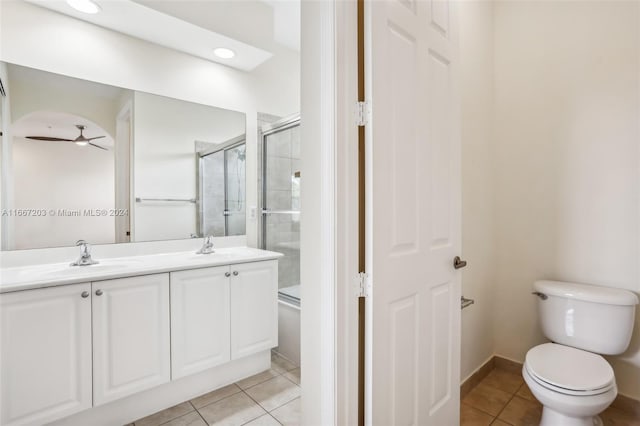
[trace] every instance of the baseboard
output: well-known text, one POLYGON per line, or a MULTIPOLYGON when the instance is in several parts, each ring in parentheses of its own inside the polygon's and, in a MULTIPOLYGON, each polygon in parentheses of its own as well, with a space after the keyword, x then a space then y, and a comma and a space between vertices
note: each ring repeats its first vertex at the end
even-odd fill
POLYGON ((463 382, 460 387, 460 398, 462 399, 493 370, 495 369, 495 356, 492 356, 482 365, 466 379, 463 382))
MULTIPOLYGON (((521 374, 523 365, 522 363, 506 358, 495 355, 490 358, 464 381, 461 385, 460 390, 461 399, 463 398, 494 369, 498 369, 508 371, 517 374, 521 374)), ((640 418, 640 401, 624 395, 618 394, 612 405, 614 407, 631 414, 636 418, 640 418)))
POLYGON ((111 426, 128 424, 136 420, 186 401, 265 370, 269 369, 271 360, 270 351, 266 350, 257 354, 252 355, 188 376, 180 378, 159 386, 101 405, 96 406, 51 423, 46 424, 50 426, 111 426))
POLYGON ((495 355, 494 360, 495 368, 511 372, 515 374, 522 374, 523 364, 519 362, 506 358, 495 355))

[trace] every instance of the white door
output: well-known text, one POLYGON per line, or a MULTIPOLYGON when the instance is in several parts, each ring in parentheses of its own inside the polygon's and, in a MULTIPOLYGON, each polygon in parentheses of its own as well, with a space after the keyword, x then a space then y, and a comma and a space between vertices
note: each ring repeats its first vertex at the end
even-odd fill
POLYGON ((1 326, 0 340, 1 380, 0 424, 7 426, 12 425, 42 424, 59 419, 91 407, 92 403, 91 378, 91 310, 90 283, 0 294, 1 326))
POLYGON ((176 272, 170 273, 171 301, 171 349, 172 379, 192 374, 230 361, 230 297, 229 284, 230 268, 226 266, 218 267, 176 272))
POLYGON ((169 274, 151 275, 111 280, 92 283, 93 323, 93 389, 94 405, 98 405, 168 382, 170 377, 169 274))
POLYGON ((372 296, 368 302, 368 370, 366 423, 376 425, 423 425, 446 426, 459 424, 460 277, 453 267, 453 258, 460 253, 460 163, 457 38, 455 2, 444 0, 386 0, 366 2, 366 95, 371 103, 371 116, 367 130, 367 266, 372 286, 372 296))
POLYGON ((270 349, 278 345, 277 303, 278 283, 278 266, 277 261, 265 261, 230 266, 231 274, 231 358, 236 359, 262 351, 270 349))

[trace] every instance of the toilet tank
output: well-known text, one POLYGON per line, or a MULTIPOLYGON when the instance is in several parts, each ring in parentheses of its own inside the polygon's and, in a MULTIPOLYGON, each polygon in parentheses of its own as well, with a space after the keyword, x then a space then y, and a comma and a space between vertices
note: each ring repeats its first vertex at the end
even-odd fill
POLYGON ((536 281, 533 288, 538 296, 538 315, 544 335, 553 342, 600 354, 614 355, 624 352, 629 345, 634 325, 635 313, 638 298, 634 293, 621 289, 558 281, 536 281))

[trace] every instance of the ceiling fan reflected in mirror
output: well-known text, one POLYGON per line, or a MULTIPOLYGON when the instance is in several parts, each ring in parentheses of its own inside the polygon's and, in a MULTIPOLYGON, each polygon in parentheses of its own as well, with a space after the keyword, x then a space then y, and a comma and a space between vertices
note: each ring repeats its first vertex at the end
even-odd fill
POLYGON ((75 125, 80 130, 80 134, 77 138, 73 139, 57 138, 53 137, 39 136, 26 136, 27 139, 46 141, 74 142, 76 144, 80 146, 85 146, 89 145, 103 150, 108 150, 107 148, 97 145, 91 142, 96 139, 104 138, 106 136, 100 136, 96 137, 88 138, 83 135, 83 131, 85 130, 86 126, 82 125, 75 125))

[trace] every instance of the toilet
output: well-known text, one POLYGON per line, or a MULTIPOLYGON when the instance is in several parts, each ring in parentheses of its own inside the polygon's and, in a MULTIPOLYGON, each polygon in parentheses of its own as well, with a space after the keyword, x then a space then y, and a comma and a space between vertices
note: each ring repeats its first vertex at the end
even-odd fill
POLYGON ((601 355, 614 355, 623 353, 630 343, 638 298, 634 293, 626 290, 583 284, 553 281, 537 281, 534 285, 534 294, 538 296, 538 316, 544 335, 552 342, 538 345, 527 352, 522 372, 524 379, 532 393, 543 406, 540 426, 587 426, 602 425, 602 420, 597 416, 608 407, 617 396, 617 388, 613 369, 601 355))

